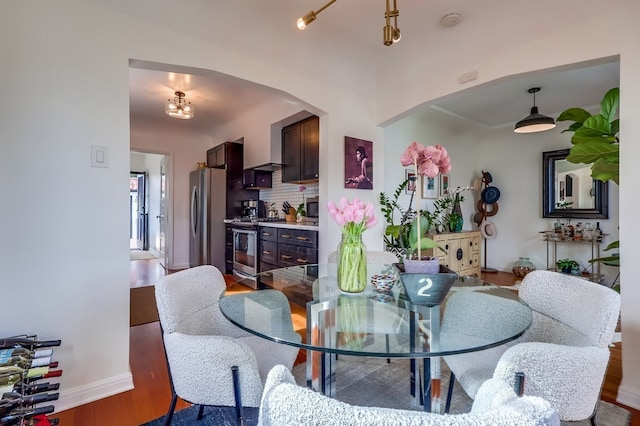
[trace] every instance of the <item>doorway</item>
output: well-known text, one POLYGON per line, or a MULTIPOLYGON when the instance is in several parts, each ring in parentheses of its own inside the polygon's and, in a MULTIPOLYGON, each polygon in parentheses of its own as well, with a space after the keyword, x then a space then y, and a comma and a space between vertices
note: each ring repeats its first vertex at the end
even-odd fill
POLYGON ((129 197, 130 229, 129 235, 130 237, 130 249, 149 250, 148 216, 147 207, 147 196, 146 196, 148 176, 147 172, 130 171, 129 197))
POLYGON ((170 174, 168 168, 170 156, 162 154, 130 151, 130 206, 129 210, 130 218, 129 223, 130 249, 147 251, 158 258, 162 267, 169 269, 170 238, 168 225, 170 219, 167 213, 170 204, 168 187, 170 174))

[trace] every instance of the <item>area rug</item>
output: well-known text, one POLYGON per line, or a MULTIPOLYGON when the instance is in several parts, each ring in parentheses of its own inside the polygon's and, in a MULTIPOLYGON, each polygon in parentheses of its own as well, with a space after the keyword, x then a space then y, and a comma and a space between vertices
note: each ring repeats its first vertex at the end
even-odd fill
POLYGON ((155 259, 158 257, 148 251, 142 250, 130 250, 130 261, 139 260, 155 259))
MULTIPOLYGON (((388 364, 385 359, 340 356, 337 365, 336 398, 353 405, 386 407, 421 410, 420 403, 409 395, 409 360, 392 359, 388 364)), ((172 425, 177 426, 200 425, 204 426, 223 425, 235 425, 235 410, 230 407, 206 407, 202 421, 197 421, 197 407, 190 407, 175 413, 172 425)), ((627 410, 600 400, 598 410, 598 424, 602 426, 625 426, 630 424, 631 415, 627 410)), ((451 408, 451 414, 467 412, 471 409, 472 401, 455 382, 451 408)), ((258 409, 246 408, 244 413, 246 426, 257 424, 258 409)), ((292 369, 297 383, 301 385, 305 383, 306 364, 301 364, 292 369)), ((444 394, 448 388, 449 370, 443 361, 441 372, 444 394)), ((163 426, 164 416, 145 424, 144 426, 163 426)), ((590 425, 589 420, 579 422, 561 422, 567 426, 575 426, 590 425)))
POLYGON ((159 319, 155 298, 155 290, 154 286, 143 286, 143 287, 130 288, 130 326, 134 326, 144 324, 151 322, 158 321, 159 319))

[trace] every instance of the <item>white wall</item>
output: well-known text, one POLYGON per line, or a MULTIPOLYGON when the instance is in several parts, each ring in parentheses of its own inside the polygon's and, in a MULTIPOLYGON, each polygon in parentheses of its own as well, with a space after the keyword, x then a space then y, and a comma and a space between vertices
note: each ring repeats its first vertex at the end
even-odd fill
MULTIPOLYGON (((640 56, 634 43, 639 38, 635 17, 640 16, 640 5, 634 2, 614 14, 603 13, 593 22, 569 24, 563 35, 569 40, 589 40, 590 49, 559 48, 549 53, 548 45, 557 45, 557 39, 536 40, 513 51, 486 57, 482 63, 468 64, 462 71, 441 65, 438 69, 416 70, 422 81, 405 80, 401 89, 373 105, 371 100, 332 85, 329 76, 317 81, 279 63, 253 59, 251 48, 235 51, 221 38, 219 46, 186 37, 187 26, 177 32, 84 0, 60 0, 56 1, 1 2, 0 16, 11 16, 0 27, 0 50, 9 60, 0 61, 3 97, 13 102, 1 104, 0 198, 4 206, 0 228, 0 264, 3 274, 3 298, 20 301, 29 293, 29 310, 39 315, 24 315, 24 304, 7 304, 3 310, 2 335, 30 332, 45 338, 62 337, 64 345, 55 353, 65 369, 59 410, 124 390, 132 385, 128 363, 129 341, 129 305, 128 206, 126 194, 129 172, 129 149, 145 151, 157 142, 142 134, 129 134, 128 62, 130 58, 216 70, 283 90, 324 112, 320 121, 320 198, 333 201, 344 195, 377 203, 377 194, 385 179, 385 164, 397 161, 384 155, 384 133, 376 124, 394 119, 419 103, 460 89, 452 77, 472 69, 479 69, 479 83, 507 75, 621 53, 621 135, 624 141, 639 138, 640 88, 636 77, 640 56), (343 189, 343 165, 344 135, 374 142, 374 191, 343 189), (90 168, 91 144, 108 147, 110 168, 90 168), (41 254, 34 266, 34 251, 41 254)), ((634 306, 640 298, 640 287, 633 285, 633 263, 622 263, 624 372, 621 400, 640 408, 640 373, 632 364, 640 355, 640 313, 634 306)), ((621 238, 624 258, 634 258, 634 242, 640 240, 640 229, 634 223, 640 200, 632 189, 640 173, 632 160, 640 157, 640 145, 622 142, 621 194, 620 226, 626 231, 621 238)), ((173 214, 176 228, 187 227, 186 215, 187 203, 176 199, 189 171, 215 141, 186 141, 184 146, 163 152, 175 155, 172 178, 176 196, 173 214)), ((362 73, 357 61, 340 61, 323 63, 329 69, 340 70, 341 88, 348 76, 361 92, 375 97, 375 87, 362 91, 362 73)), ((339 230, 321 209, 321 260, 339 243, 339 230)), ((365 233, 365 242, 370 249, 381 248, 382 225, 365 233)), ((506 176, 493 176, 509 193, 506 176)), ((187 253, 185 241, 175 241, 175 247, 187 253)), ((409 140, 398 140, 398 156, 409 140)), ((462 163, 461 154, 452 149, 453 158, 462 163)), ((508 228, 500 223, 501 232, 508 228)))

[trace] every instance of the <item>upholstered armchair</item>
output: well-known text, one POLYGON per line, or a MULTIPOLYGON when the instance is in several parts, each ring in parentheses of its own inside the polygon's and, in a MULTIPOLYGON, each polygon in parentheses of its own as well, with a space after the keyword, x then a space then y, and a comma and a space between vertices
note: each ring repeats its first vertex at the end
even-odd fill
MULTIPOLYGON (((455 375, 467 394, 472 398, 476 397, 479 384, 491 377, 512 382, 514 372, 524 372, 526 377, 524 391, 526 395, 539 396, 550 402, 558 412, 562 421, 576 421, 588 418, 595 424, 595 412, 610 355, 608 346, 611 342, 619 316, 620 304, 620 295, 607 287, 572 276, 548 271, 532 271, 523 279, 518 296, 532 308, 532 324, 519 339, 500 347, 481 352, 444 357, 452 372, 451 385, 455 375)), ((443 329, 450 331, 455 328, 455 312, 446 311, 452 317, 443 319, 443 329)))
MULTIPOLYGON (((215 266, 205 265, 177 272, 163 277, 155 287, 156 298, 172 389, 172 399, 165 424, 170 424, 178 396, 191 403, 201 405, 198 418, 201 418, 203 405, 224 406, 235 406, 239 411, 242 405, 258 408, 265 378, 273 365, 282 364, 291 369, 298 353, 297 348, 272 342, 250 334, 230 323, 222 314, 218 306, 218 300, 226 288, 224 277, 215 266), (237 376, 232 375, 232 367, 237 367, 237 376)), ((269 297, 271 303, 281 302, 283 317, 290 318, 290 308, 285 296, 276 291, 256 292, 256 296, 269 297)), ((298 337, 291 326, 289 332, 294 338, 298 337)))
POLYGON ((285 366, 275 366, 269 374, 264 389, 260 406, 259 425, 264 426, 299 425, 331 426, 376 425, 400 425, 407 426, 418 425, 422 426, 437 425, 447 426, 488 425, 496 426, 559 425, 559 419, 557 414, 549 403, 541 398, 529 396, 518 397, 512 388, 504 381, 497 379, 488 380, 479 390, 470 413, 451 415, 447 415, 416 411, 374 407, 363 407, 350 405, 328 397, 296 384, 292 375, 285 366))

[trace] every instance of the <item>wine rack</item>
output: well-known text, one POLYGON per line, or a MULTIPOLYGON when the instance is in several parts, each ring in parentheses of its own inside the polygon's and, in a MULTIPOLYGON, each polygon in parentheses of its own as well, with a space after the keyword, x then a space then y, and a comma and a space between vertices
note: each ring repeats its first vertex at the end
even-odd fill
POLYGON ((21 335, 8 337, 0 337, 0 426, 7 426, 11 425, 24 426, 35 425, 42 426, 57 425, 60 420, 47 416, 56 410, 52 402, 58 399, 59 393, 55 392, 59 389, 59 383, 51 383, 47 379, 61 376, 62 370, 58 368, 58 362, 53 360, 53 348, 61 345, 61 340, 38 340, 37 335, 21 335))

